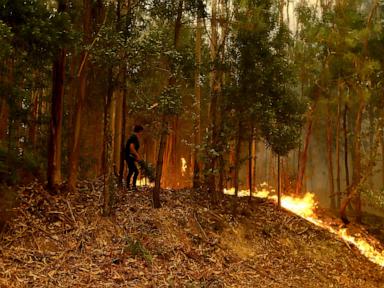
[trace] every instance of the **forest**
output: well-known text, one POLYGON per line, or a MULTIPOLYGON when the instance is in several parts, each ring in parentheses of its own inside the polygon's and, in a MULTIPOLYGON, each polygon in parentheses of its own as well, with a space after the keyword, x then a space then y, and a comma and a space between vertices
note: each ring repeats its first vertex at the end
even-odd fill
POLYGON ((384 287, 384 2, 377 0, 14 0, 0 0, 0 271, 0 287, 199 287, 384 287))

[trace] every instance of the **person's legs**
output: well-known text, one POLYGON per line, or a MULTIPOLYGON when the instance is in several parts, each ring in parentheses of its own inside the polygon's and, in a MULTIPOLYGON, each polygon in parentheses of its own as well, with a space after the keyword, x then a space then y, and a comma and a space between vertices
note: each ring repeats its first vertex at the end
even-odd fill
MULTIPOLYGON (((132 186, 134 186, 136 185, 135 172, 137 171, 137 167, 136 167, 134 159, 130 157, 129 156, 127 162, 128 168, 127 183, 126 185, 129 190, 132 175, 134 175, 133 180, 133 182, 132 186)), ((137 179, 137 174, 136 177, 137 179)))
POLYGON ((134 164, 134 169, 133 174, 134 172, 133 176, 132 187, 134 189, 136 189, 136 183, 139 172, 135 163, 134 164))

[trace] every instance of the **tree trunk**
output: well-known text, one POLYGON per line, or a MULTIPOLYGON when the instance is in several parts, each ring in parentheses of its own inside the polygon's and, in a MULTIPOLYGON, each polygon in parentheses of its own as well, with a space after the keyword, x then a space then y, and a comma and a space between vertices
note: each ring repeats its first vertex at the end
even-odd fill
POLYGON ((250 196, 250 200, 252 199, 253 187, 253 166, 252 164, 254 155, 253 154, 253 127, 251 127, 251 132, 249 136, 248 145, 248 185, 250 193, 249 196, 250 196))
POLYGON ((332 128, 333 130, 332 124, 329 101, 328 103, 327 108, 327 130, 326 134, 327 140, 327 147, 328 173, 329 189, 330 205, 332 210, 336 209, 335 197, 334 184, 333 161, 333 151, 332 147, 333 143, 332 134, 332 128))
POLYGON ((33 106, 31 116, 31 123, 29 129, 29 137, 28 135, 29 143, 30 147, 34 150, 36 148, 37 132, 38 112, 39 108, 40 90, 41 89, 36 89, 36 90, 32 92, 32 96, 33 106))
POLYGON ((338 87, 338 104, 337 109, 336 138, 336 171, 337 175, 336 176, 336 185, 337 189, 336 200, 336 207, 340 208, 341 198, 341 190, 340 161, 340 126, 341 106, 341 85, 339 82, 338 87))
POLYGON ((120 157, 119 178, 119 182, 122 187, 124 175, 124 170, 125 162, 124 164, 125 156, 125 148, 126 128, 126 107, 127 89, 126 85, 127 77, 127 72, 125 68, 123 70, 123 80, 124 78, 123 83, 124 87, 123 89, 122 110, 122 119, 121 132, 120 153, 120 157))
MULTIPOLYGON (((61 175, 61 137, 62 131, 63 109, 64 88, 65 72, 65 67, 66 53, 65 49, 60 49, 57 53, 53 62, 52 75, 52 93, 51 112, 48 154, 48 167, 47 171, 48 189, 55 194, 62 180, 61 175)), ((60 1, 58 12, 65 12, 65 1, 60 1)))
POLYGON ((354 134, 353 157, 353 174, 351 187, 347 188, 348 195, 342 203, 340 210, 340 215, 341 219, 346 219, 346 209, 349 203, 353 200, 354 205, 356 210, 356 220, 358 223, 361 222, 361 213, 362 215, 361 206, 361 199, 358 185, 359 187, 361 180, 362 176, 361 171, 361 138, 362 120, 363 112, 365 108, 365 104, 364 100, 360 94, 360 100, 357 114, 355 124, 354 134))
MULTIPOLYGON (((211 34, 210 53, 212 65, 210 80, 210 93, 211 95, 209 111, 208 143, 210 148, 216 151, 217 137, 217 113, 218 99, 219 85, 216 60, 217 62, 217 47, 218 41, 217 18, 217 0, 212 0, 211 6, 212 11, 211 24, 211 34)), ((209 169, 208 173, 207 186, 209 192, 212 196, 214 201, 216 200, 216 179, 215 175, 216 163, 216 155, 212 155, 212 152, 208 156, 209 161, 208 165, 209 169)))
POLYGON ((344 160, 345 168, 346 184, 347 189, 350 185, 349 171, 348 150, 348 138, 347 123, 347 119, 348 107, 346 103, 344 107, 343 120, 343 125, 344 143, 344 160))
POLYGON ((5 68, 4 76, 0 78, 0 79, 4 86, 3 85, 5 91, 0 91, 0 142, 4 140, 5 141, 7 137, 7 131, 10 125, 9 121, 10 119, 10 101, 11 95, 10 91, 14 84, 13 75, 14 71, 13 67, 14 67, 14 59, 5 60, 5 64, 6 70, 5 68), (3 81, 1 78, 5 78, 3 81))
POLYGON ((242 125, 240 121, 239 121, 237 134, 235 148, 235 165, 234 182, 235 196, 238 197, 239 183, 239 175, 240 165, 241 139, 241 130, 242 125))
POLYGON ((155 186, 153 190, 153 204, 154 208, 159 208, 161 207, 160 198, 161 178, 162 174, 163 162, 164 153, 168 131, 168 123, 165 115, 163 115, 162 120, 161 132, 159 149, 156 167, 156 171, 155 186))
POLYGON ((308 150, 310 142, 310 137, 312 132, 313 120, 313 116, 316 106, 317 103, 315 101, 312 108, 309 113, 307 123, 307 130, 303 150, 300 156, 299 168, 295 192, 299 196, 302 192, 303 181, 305 174, 306 167, 308 155, 308 150))
POLYGON ((113 194, 113 188, 111 184, 112 152, 112 130, 111 124, 112 108, 113 86, 113 80, 112 69, 111 66, 108 70, 108 85, 106 98, 105 102, 104 125, 104 139, 103 144, 104 148, 103 175, 104 176, 103 191, 104 200, 103 205, 103 216, 110 216, 112 210, 113 194))
POLYGON ((381 156, 382 160, 381 158, 382 166, 381 164, 382 168, 381 166, 382 172, 381 170, 382 184, 384 188, 384 128, 382 128, 381 133, 381 138, 380 136, 381 142, 381 156))
MULTIPOLYGON (((88 64, 86 51, 83 51, 81 55, 81 59, 80 63, 83 63, 76 76, 78 84, 77 94, 77 98, 73 123, 72 139, 71 144, 69 156, 69 172, 68 185, 69 191, 76 192, 76 188, 78 175, 78 171, 80 151, 80 135, 83 109, 87 92, 87 86, 88 64)), ((90 0, 83 0, 83 34, 84 32, 83 40, 84 44, 88 44, 90 42, 91 34, 91 14, 92 4, 90 0)))
POLYGON ((280 155, 277 155, 277 164, 278 168, 277 179, 277 187, 278 203, 278 207, 281 208, 281 166, 280 155))
POLYGON ((200 185, 200 165, 198 157, 198 147, 200 147, 201 141, 201 87, 200 83, 201 65, 201 50, 202 20, 198 15, 197 19, 196 30, 195 55, 195 110, 194 133, 194 144, 195 146, 193 150, 193 188, 197 189, 200 185))
POLYGON ((257 138, 255 135, 253 138, 253 142, 252 146, 253 146, 252 150, 253 160, 253 186, 255 190, 257 186, 256 178, 257 180, 257 138))

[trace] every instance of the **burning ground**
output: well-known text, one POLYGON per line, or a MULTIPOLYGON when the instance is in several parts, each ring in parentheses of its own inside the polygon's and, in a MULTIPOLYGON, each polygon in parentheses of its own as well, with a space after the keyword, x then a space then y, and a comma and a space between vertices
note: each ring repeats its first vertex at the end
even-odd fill
MULTIPOLYGON (((102 218, 99 211, 101 182, 83 182, 80 195, 73 195, 49 197, 39 185, 23 188, 19 193, 19 203, 1 236, 0 249, 0 287, 230 287, 384 287, 384 269, 361 254, 354 244, 288 211, 277 209, 274 200, 255 198, 250 205, 247 198, 238 198, 238 212, 236 216, 232 216, 231 197, 226 195, 222 205, 213 208, 199 192, 187 190, 173 191, 167 190, 162 193, 163 207, 157 210, 151 208, 151 193, 145 189, 136 193, 119 191, 116 196, 115 215, 110 218, 102 218)), ((322 216, 328 226, 340 231, 340 223, 331 217, 322 216)), ((368 237, 370 245, 381 252, 380 244, 368 237)), ((359 227, 353 227, 353 233, 362 237, 365 232, 359 227)))

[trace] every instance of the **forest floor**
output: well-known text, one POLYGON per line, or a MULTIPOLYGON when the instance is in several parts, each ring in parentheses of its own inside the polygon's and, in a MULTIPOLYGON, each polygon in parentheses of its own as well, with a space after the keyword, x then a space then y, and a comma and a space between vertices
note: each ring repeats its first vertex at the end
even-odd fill
POLYGON ((231 214, 230 196, 226 196, 226 200, 223 205, 213 207, 203 194, 186 189, 176 191, 166 190, 161 193, 162 209, 152 209, 150 191, 145 189, 135 192, 117 191, 114 216, 102 217, 100 212, 101 196, 101 182, 83 182, 77 195, 49 196, 39 184, 20 189, 18 205, 13 211, 6 228, 0 236, 0 287, 205 287, 384 287, 384 269, 368 260, 354 247, 326 231, 289 212, 277 209, 273 202, 256 198, 250 204, 247 199, 239 199, 237 217, 231 214))

